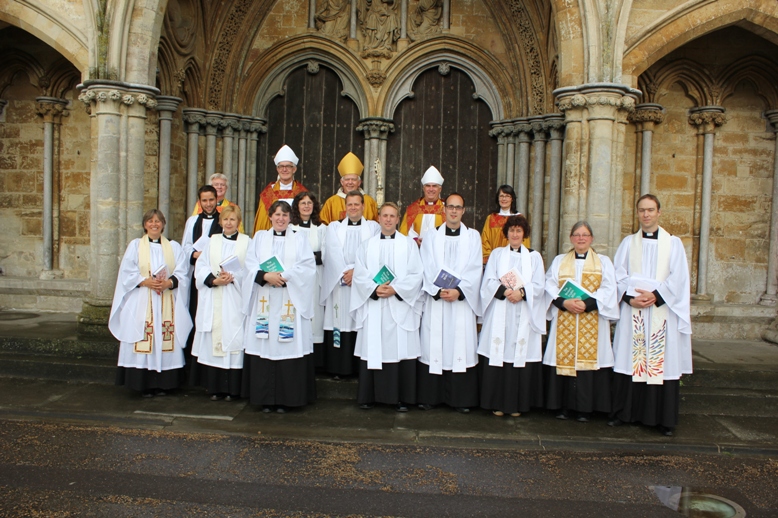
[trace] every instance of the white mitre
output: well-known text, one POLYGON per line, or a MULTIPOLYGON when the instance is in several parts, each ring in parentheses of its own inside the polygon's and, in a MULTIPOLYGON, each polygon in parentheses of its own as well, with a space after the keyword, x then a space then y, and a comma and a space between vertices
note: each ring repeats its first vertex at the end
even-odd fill
POLYGON ((444 180, 438 169, 431 165, 426 171, 423 176, 421 180, 422 185, 431 184, 443 185, 444 180))
POLYGON ((288 145, 283 145, 278 151, 274 157, 274 161, 276 165, 282 162, 290 162, 296 166, 299 161, 299 159, 288 145))

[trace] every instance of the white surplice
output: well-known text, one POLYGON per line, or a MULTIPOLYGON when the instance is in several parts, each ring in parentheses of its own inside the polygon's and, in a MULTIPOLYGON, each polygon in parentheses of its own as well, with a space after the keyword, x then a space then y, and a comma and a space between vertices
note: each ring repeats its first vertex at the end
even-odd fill
MULTIPOLYGON (((614 366, 614 357, 610 337, 610 322, 619 319, 619 312, 616 293, 617 287, 614 267, 610 259, 602 254, 598 254, 601 263, 602 275, 600 286, 592 295, 597 302, 598 322, 597 368, 606 368, 614 366)), ((552 322, 549 333, 548 344, 543 360, 544 365, 556 367, 556 359, 557 321, 559 310, 552 302, 557 298, 560 290, 559 281, 559 269, 563 259, 568 254, 561 254, 554 258, 551 266, 546 274, 545 293, 546 297, 545 302, 547 308, 546 319, 552 322)), ((575 259, 575 281, 580 284, 585 260, 581 259, 575 259)), ((588 253, 594 253, 591 249, 588 253)))
POLYGON ((480 233, 461 224, 459 236, 447 236, 445 223, 436 230, 427 232, 420 250, 424 271, 423 292, 423 313, 421 325, 421 362, 429 366, 431 374, 442 374, 443 369, 458 373, 476 365, 478 361, 476 352, 477 344, 476 318, 481 314, 479 293, 482 274, 482 251, 480 233), (450 302, 433 299, 440 289, 434 282, 442 268, 461 279, 459 286, 466 300, 450 302))
MULTIPOLYGON (((668 307, 666 338, 663 367, 665 380, 678 380, 684 374, 692 374, 692 361, 690 307, 690 279, 687 260, 683 244, 677 236, 670 236, 669 274, 657 289, 668 307)), ((631 234, 624 239, 617 250, 614 261, 618 289, 617 296, 620 303, 620 318, 616 327, 613 346, 614 356, 614 372, 632 376, 633 372, 632 331, 632 307, 621 300, 627 289, 630 275, 634 273, 630 271, 630 243, 633 237, 631 234)), ((658 240, 643 238, 642 243, 642 256, 643 274, 656 279, 658 253, 658 240)), ((649 317, 644 319, 649 327, 654 306, 649 309, 649 317)), ((651 336, 651 330, 647 328, 646 336, 651 336)))
MULTIPOLYGON (((162 352, 162 327, 161 296, 149 288, 137 286, 145 279, 140 275, 138 251, 140 239, 134 239, 127 247, 120 266, 109 321, 109 329, 120 342, 118 367, 145 369, 159 372, 183 367, 185 362, 183 352, 192 324, 191 318, 185 303, 186 297, 179 296, 189 291, 187 271, 188 263, 181 247, 176 241, 169 241, 175 257, 175 270, 166 272, 168 277, 176 276, 178 283, 177 289, 172 290, 175 302, 174 311, 174 351, 162 352), (145 320, 149 291, 151 294, 154 335, 151 355, 134 352, 136 342, 144 338, 145 320)), ((155 243, 150 243, 151 272, 155 271, 165 263, 162 245, 155 243)))
POLYGON ((367 221, 363 216, 360 225, 348 225, 348 217, 341 221, 332 222, 328 226, 325 240, 324 271, 320 296, 320 300, 325 306, 323 330, 331 331, 336 328, 343 332, 349 332, 356 331, 356 323, 351 316, 350 311, 352 286, 341 286, 341 280, 345 272, 354 267, 358 248, 361 243, 380 232, 380 226, 374 221, 367 221))
POLYGON ((420 352, 419 328, 421 313, 420 295, 423 278, 423 269, 418 247, 413 239, 402 234, 398 231, 393 239, 385 239, 379 234, 362 243, 358 249, 352 282, 351 309, 358 331, 354 355, 368 362, 368 369, 380 370, 382 363, 396 363, 403 360, 419 358, 420 352), (373 279, 384 265, 394 273, 395 277, 390 283, 402 300, 394 296, 372 300, 371 296, 378 285, 373 279))
MULTIPOLYGON (((324 264, 316 265, 316 279, 312 294, 314 298, 314 315, 311 322, 312 330, 312 339, 314 343, 322 343, 324 340, 324 305, 320 299, 321 288, 324 271, 324 264)), ((316 226, 312 224, 311 227, 304 227, 296 225, 289 225, 290 229, 307 236, 313 252, 322 252, 322 264, 324 260, 324 252, 327 226, 323 224, 316 226)))
POLYGON ((202 364, 223 369, 240 369, 243 364, 243 345, 245 316, 242 311, 243 307, 242 287, 247 273, 245 266, 245 257, 250 240, 246 234, 238 234, 238 240, 225 239, 222 234, 216 234, 210 239, 195 263, 195 276, 198 293, 198 304, 196 318, 196 331, 192 348, 192 355, 197 357, 197 361, 202 364), (230 285, 207 287, 204 282, 210 274, 218 277, 221 268, 217 259, 223 260, 236 254, 244 267, 233 273, 234 281, 230 285), (217 355, 214 350, 214 327, 218 328, 217 335, 221 335, 220 342, 224 352, 217 355), (221 244, 220 254, 214 253, 211 246, 221 244), (240 255, 241 250, 245 256, 241 259, 240 255))
POLYGON ((480 292, 484 313, 484 320, 479 339, 478 354, 489 359, 489 364, 498 367, 508 364, 518 367, 524 367, 527 362, 541 362, 542 351, 541 336, 545 334, 544 273, 543 259, 538 252, 529 250, 522 245, 519 253, 511 251, 510 246, 501 247, 492 251, 486 266, 480 292), (513 268, 517 269, 523 279, 526 299, 515 303, 506 300, 499 300, 493 297, 501 284, 500 277, 513 268))
POLYGON ((284 360, 302 357, 313 352, 313 345, 311 333, 311 321, 314 311, 314 301, 311 295, 311 288, 314 284, 316 276, 315 259, 306 235, 297 233, 288 228, 285 236, 274 236, 274 230, 258 231, 250 243, 246 259, 247 274, 243 284, 243 312, 246 316, 244 346, 245 353, 271 360, 284 360), (261 264, 274 256, 281 260, 285 269, 282 275, 287 280, 286 287, 273 287, 267 284, 267 304, 269 304, 269 338, 260 338, 256 336, 257 301, 259 293, 264 291, 254 280, 261 264), (290 302, 295 307, 294 336, 291 342, 279 342, 279 328, 282 314, 292 310, 286 305, 290 302), (287 247, 286 240, 293 240, 294 257, 286 257, 287 247))

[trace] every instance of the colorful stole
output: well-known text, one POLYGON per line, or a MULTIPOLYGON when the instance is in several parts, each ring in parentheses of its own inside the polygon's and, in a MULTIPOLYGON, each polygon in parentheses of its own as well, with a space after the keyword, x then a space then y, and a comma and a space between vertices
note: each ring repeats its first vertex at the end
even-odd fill
MULTIPOLYGON (((599 315, 598 310, 575 315, 566 311, 557 311, 556 357, 556 375, 575 377, 577 371, 598 370, 598 335, 599 315)), ((592 294, 599 289, 602 279, 602 268, 601 261, 595 251, 590 249, 584 262, 580 285, 592 294)), ((575 281, 576 271, 575 251, 570 251, 561 261, 558 274, 558 286, 561 288, 567 279, 575 281)))
MULTIPOLYGON (((213 313, 211 331, 213 354, 216 357, 222 357, 226 356, 225 348, 223 343, 222 326, 222 314, 223 292, 224 286, 212 286, 213 305, 212 303, 213 313)), ((221 273, 222 249, 224 238, 223 234, 212 235, 209 245, 209 260, 212 274, 217 277, 221 273)), ((240 261, 241 265, 245 265, 245 258, 250 240, 245 234, 239 234, 238 239, 236 243, 235 254, 240 261)), ((236 354, 240 351, 231 351, 236 354)))
MULTIPOLYGON (((368 361, 368 370, 382 370, 382 341, 380 337, 383 314, 382 307, 384 298, 377 301, 368 299, 368 321, 371 327, 378 330, 379 340, 370 340, 366 342, 368 361)), ((394 240, 389 240, 393 245, 393 269, 397 279, 403 279, 407 275, 408 247, 408 240, 404 237, 395 236, 394 240)), ((384 266, 380 260, 380 246, 381 240, 380 236, 375 236, 368 241, 366 253, 366 265, 369 272, 377 272, 384 266)), ((398 353, 399 357, 407 357, 407 343, 403 342, 399 347, 398 353)), ((361 332, 368 332, 364 328, 361 332)))
MULTIPOLYGON (((666 304, 660 307, 654 306, 645 309, 631 308, 632 324, 632 344, 633 382, 645 382, 650 385, 662 385, 664 373, 664 360, 669 309, 666 304), (651 335, 646 340, 646 332, 645 319, 647 314, 650 314, 650 329, 651 335)), ((659 226, 658 233, 656 274, 655 279, 662 282, 668 277, 670 268, 670 255, 672 247, 671 235, 659 226)), ((638 232, 632 236, 630 243, 629 266, 629 272, 636 274, 641 274, 645 277, 651 277, 650 272, 644 272, 642 263, 643 251, 643 243, 642 232, 638 232)))
MULTIPOLYGON (((269 323, 270 309, 269 298, 271 286, 259 286, 255 307, 255 336, 260 339, 269 339, 269 323)), ((287 300, 283 305, 287 313, 282 312, 279 324, 278 342, 290 342, 294 340, 295 329, 296 311, 292 302, 287 288, 282 288, 282 300, 287 300)), ((284 238, 284 252, 281 261, 288 268, 296 262, 297 245, 295 236, 290 228, 284 238)), ((273 230, 269 230, 270 236, 262 240, 259 257, 265 260, 270 259, 273 255, 273 230)))
POLYGON ((417 220, 417 216, 430 215, 435 214, 435 228, 439 227, 443 222, 443 216, 444 204, 442 200, 437 200, 433 205, 429 205, 422 199, 408 206, 406 213, 406 226, 407 224, 406 235, 412 227, 417 235, 421 235, 423 229, 421 228, 423 217, 417 220))
MULTIPOLYGON (((172 352, 174 348, 174 301, 172 290, 163 290, 161 297, 162 329, 163 342, 162 347, 162 352, 172 352)), ((142 354, 153 354, 154 326, 152 304, 152 290, 147 288, 148 296, 146 307, 146 314, 144 322, 144 340, 134 343, 134 352, 142 354)), ((151 276, 151 261, 150 242, 147 234, 140 238, 138 249, 138 261, 140 274, 144 279, 151 276)), ((176 266, 175 257, 171 244, 165 237, 161 236, 160 241, 167 270, 167 277, 174 271, 176 266)))
MULTIPOLYGON (((492 341, 489 358, 489 366, 502 367, 504 362, 507 311, 513 311, 513 304, 506 300, 498 300, 493 300, 494 307, 492 329, 492 341)), ((517 302, 519 310, 519 324, 515 346, 514 357, 510 360, 516 368, 526 367, 526 357, 528 348, 531 316, 531 311, 527 300, 517 302)), ((522 245, 520 249, 520 262, 519 269, 523 280, 528 283, 532 278, 532 270, 530 252, 522 245)), ((510 257, 511 251, 503 246, 497 272, 500 277, 511 269, 510 257)), ((524 289, 528 298, 532 297, 531 285, 527 284, 524 289)))
POLYGON ((265 189, 261 192, 260 197, 266 211, 267 211, 274 202, 280 199, 287 199, 286 195, 282 198, 281 193, 290 193, 289 198, 293 198, 301 192, 305 192, 308 190, 295 180, 293 182, 292 189, 288 191, 280 191, 280 182, 278 181, 274 183, 271 189, 265 189))

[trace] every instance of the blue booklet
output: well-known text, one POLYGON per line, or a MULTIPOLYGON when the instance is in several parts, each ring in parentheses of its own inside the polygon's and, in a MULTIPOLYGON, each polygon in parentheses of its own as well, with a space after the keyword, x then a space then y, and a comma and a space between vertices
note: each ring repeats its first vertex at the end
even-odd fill
POLYGON ((438 287, 442 289, 456 289, 462 280, 449 272, 441 268, 433 284, 438 287))

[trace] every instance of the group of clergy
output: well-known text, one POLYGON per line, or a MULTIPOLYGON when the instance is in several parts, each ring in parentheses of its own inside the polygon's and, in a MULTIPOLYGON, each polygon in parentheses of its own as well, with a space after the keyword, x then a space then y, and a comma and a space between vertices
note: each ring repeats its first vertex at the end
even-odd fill
POLYGON ((391 201, 380 206, 360 188, 363 164, 350 152, 338 164, 342 187, 320 207, 317 198, 294 178, 299 160, 292 149, 284 145, 274 157, 278 178, 260 193, 252 238, 242 233, 241 209, 225 199, 226 177, 217 173, 200 189, 194 215, 187 220, 181 245, 162 236, 166 219, 156 208, 143 215, 144 236, 130 243, 120 268, 109 325, 120 344, 118 382, 151 398, 180 386, 188 363, 189 383, 204 387, 213 400, 245 398, 266 412, 283 412, 315 401, 315 372, 325 372, 337 379, 358 375, 358 405, 365 410, 384 403, 406 413, 412 405, 426 411, 445 404, 464 414, 479 406, 498 416, 518 416, 534 407, 554 409, 558 418, 587 422, 593 412, 607 413, 611 427, 630 421, 658 427, 661 433, 671 436, 678 421, 680 376, 692 372, 688 266, 682 242, 659 226, 660 202, 654 195, 644 195, 636 203, 641 230, 623 240, 613 261, 592 249, 594 234, 586 221, 577 222, 570 231, 571 252, 557 256, 546 273, 541 255, 527 246, 531 231, 528 220, 517 212, 513 188, 501 185, 496 195, 497 212, 489 215, 481 233, 462 224, 466 200, 455 192, 441 200, 443 177, 433 166, 422 176, 423 196, 408 207, 402 219, 399 207, 391 201), (617 321, 613 344, 610 324, 617 321), (544 351, 542 337, 549 331, 544 351))

